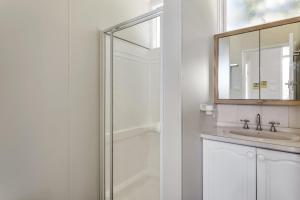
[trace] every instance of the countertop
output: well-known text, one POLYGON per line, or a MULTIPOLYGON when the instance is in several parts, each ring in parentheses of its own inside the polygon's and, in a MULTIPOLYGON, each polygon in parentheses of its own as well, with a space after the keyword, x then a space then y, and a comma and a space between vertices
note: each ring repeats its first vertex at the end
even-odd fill
MULTIPOLYGON (((201 137, 204 139, 217 141, 248 146, 260 148, 280 151, 292 153, 300 154, 300 141, 284 140, 265 139, 255 137, 251 137, 239 135, 231 134, 230 131, 233 130, 242 130, 244 129, 233 127, 217 127, 211 130, 201 132, 201 137)), ((295 134, 300 136, 300 132, 294 131, 292 131, 294 135, 295 134)), ((286 134, 288 134, 292 132, 287 130, 286 134)), ((275 134, 277 133, 273 133, 271 134, 275 134)))

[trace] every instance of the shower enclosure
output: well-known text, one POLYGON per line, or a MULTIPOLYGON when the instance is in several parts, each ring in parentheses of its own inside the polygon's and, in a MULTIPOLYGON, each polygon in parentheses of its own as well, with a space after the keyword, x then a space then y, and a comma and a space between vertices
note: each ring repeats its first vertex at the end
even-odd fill
POLYGON ((101 198, 107 200, 160 200, 160 141, 161 133, 160 129, 161 113, 161 61, 160 38, 160 24, 161 8, 144 15, 120 24, 108 29, 102 33, 102 48, 103 52, 102 57, 103 64, 102 71, 102 106, 101 161, 102 166, 101 175, 101 198))

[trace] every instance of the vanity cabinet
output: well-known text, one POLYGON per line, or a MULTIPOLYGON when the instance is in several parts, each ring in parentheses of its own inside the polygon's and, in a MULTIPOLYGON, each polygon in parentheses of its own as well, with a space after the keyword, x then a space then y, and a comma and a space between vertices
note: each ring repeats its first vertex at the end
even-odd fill
POLYGON ((204 200, 256 200, 256 149, 252 147, 249 147, 219 142, 204 140, 204 164, 203 169, 204 200))
POLYGON ((258 183, 257 192, 257 200, 300 200, 300 188, 299 190, 300 182, 300 156, 296 154, 286 153, 268 150, 257 149, 257 185, 258 183))
POLYGON ((276 151, 260 149, 258 148, 232 144, 208 140, 203 140, 203 199, 206 200, 287 200, 300 200, 300 191, 299 187, 300 183, 300 155, 298 154, 287 153, 276 151))

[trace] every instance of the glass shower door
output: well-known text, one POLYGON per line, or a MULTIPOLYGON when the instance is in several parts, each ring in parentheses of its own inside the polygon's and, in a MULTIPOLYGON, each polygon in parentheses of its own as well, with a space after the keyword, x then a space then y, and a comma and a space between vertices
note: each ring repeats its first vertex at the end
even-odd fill
POLYGON ((114 32, 113 36, 107 39, 107 46, 113 47, 109 56, 107 56, 107 66, 110 66, 105 73, 110 74, 105 87, 110 89, 106 96, 106 108, 107 116, 112 116, 106 123, 107 128, 106 133, 106 187, 113 189, 110 191, 106 189, 106 199, 111 199, 112 195, 114 200, 160 200, 160 90, 161 86, 160 75, 161 66, 160 35, 160 16, 124 29, 114 32))

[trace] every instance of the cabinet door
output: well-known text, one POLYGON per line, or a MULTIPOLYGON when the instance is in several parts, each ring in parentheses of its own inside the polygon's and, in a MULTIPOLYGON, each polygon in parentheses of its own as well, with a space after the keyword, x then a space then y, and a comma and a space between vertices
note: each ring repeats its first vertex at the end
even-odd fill
POLYGON ((203 178, 204 200, 256 200, 256 150, 255 148, 219 142, 214 141, 204 140, 204 147, 203 151, 204 155, 203 178))
POLYGON ((300 155, 280 152, 267 150, 257 149, 257 184, 258 200, 300 200, 300 155))

